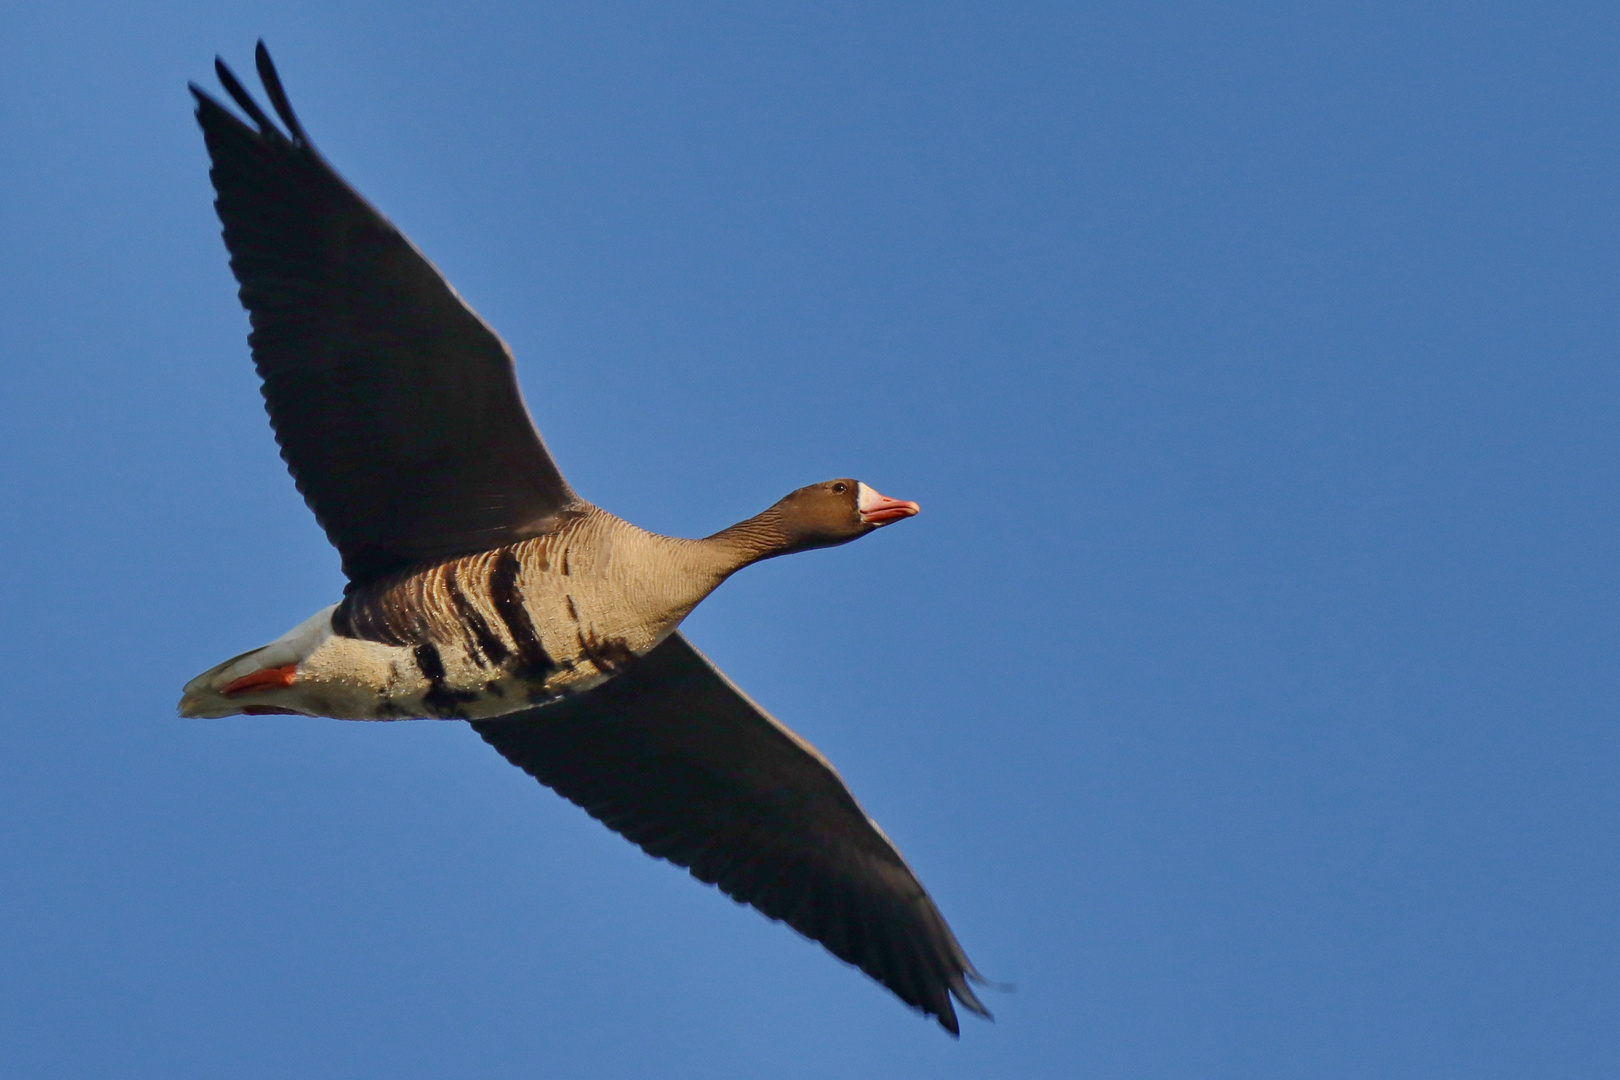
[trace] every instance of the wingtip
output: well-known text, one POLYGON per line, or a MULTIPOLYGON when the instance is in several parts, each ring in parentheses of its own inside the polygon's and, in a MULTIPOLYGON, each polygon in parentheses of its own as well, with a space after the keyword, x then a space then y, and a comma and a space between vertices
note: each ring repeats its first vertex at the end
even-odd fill
POLYGON ((216 74, 221 84, 239 108, 243 110, 257 127, 261 137, 273 141, 285 138, 254 100, 222 58, 216 55, 215 64, 216 74))
POLYGON ((962 1006, 982 1018, 993 1021, 993 1016, 987 1008, 972 990, 967 981, 962 976, 958 975, 949 982, 950 991, 962 1006))
POLYGON ((262 83, 273 107, 295 143, 305 147, 309 146, 309 139, 292 108, 274 63, 262 38, 256 44, 255 55, 255 64, 262 83))

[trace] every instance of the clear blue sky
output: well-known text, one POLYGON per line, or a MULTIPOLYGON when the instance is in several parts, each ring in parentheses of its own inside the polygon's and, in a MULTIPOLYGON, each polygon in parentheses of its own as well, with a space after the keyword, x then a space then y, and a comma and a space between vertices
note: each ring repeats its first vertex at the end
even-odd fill
POLYGON ((1620 11, 1613 4, 803 3, 12 3, 0 17, 0 486, 0 656, 0 1074, 10 1077, 442 1078, 1611 1078, 1620 1074, 1620 608, 1620 313, 1620 11), (529 404, 576 489, 638 525, 687 536, 715 531, 801 484, 846 474, 923 505, 923 515, 858 544, 753 567, 704 604, 687 630, 742 686, 824 750, 910 859, 982 970, 1019 986, 955 1042, 817 948, 638 851, 503 762, 460 724, 174 718, 181 683, 337 598, 339 564, 285 476, 260 405, 186 90, 220 52, 245 75, 262 34, 313 137, 339 169, 403 228, 514 347, 529 404))

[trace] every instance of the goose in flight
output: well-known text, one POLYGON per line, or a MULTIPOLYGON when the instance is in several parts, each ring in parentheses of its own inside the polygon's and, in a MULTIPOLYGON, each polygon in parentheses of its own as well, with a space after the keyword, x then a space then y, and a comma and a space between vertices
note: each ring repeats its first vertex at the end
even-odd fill
POLYGON ((522 401, 509 349, 406 237, 334 172, 304 133, 262 41, 255 62, 279 127, 220 60, 215 72, 249 125, 193 83, 226 248, 252 328, 249 341, 276 439, 298 489, 339 554, 348 582, 342 599, 269 644, 219 664, 186 684, 178 711, 189 717, 284 713, 358 720, 463 719, 501 755, 642 848, 815 940, 957 1034, 953 1001, 988 1018, 968 980, 981 981, 926 890, 822 755, 741 692, 678 632, 682 619, 731 573, 765 558, 842 544, 917 513, 918 508, 846 477, 799 488, 759 514, 700 540, 670 538, 639 529, 577 496, 552 460, 522 401))

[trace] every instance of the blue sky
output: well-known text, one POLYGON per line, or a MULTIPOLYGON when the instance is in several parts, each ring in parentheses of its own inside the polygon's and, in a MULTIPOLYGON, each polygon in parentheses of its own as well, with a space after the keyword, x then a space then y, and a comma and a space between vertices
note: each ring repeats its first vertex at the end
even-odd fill
POLYGON ((819 3, 13 4, 0 17, 0 314, 4 746, 0 770, 0 1073, 17 1077, 591 1077, 1608 1078, 1620 1071, 1620 743, 1616 254, 1620 201, 1620 11, 1601 4, 819 3), (403 228, 514 347, 530 408, 577 491, 642 526, 686 536, 713 532, 804 483, 846 474, 923 505, 923 515, 854 546, 778 560, 739 574, 688 620, 688 634, 752 695, 823 749, 912 862, 981 969, 1016 986, 954 1042, 817 948, 639 852, 507 765, 460 724, 174 718, 181 683, 337 598, 339 564, 284 474, 263 416, 184 84, 209 83, 216 51, 245 75, 263 35, 307 128, 338 169, 403 228))

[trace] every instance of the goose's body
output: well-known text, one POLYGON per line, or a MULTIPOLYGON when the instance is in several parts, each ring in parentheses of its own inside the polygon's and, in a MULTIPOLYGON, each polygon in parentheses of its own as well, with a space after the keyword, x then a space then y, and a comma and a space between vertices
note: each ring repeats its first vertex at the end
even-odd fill
POLYGON ((760 559, 847 542, 918 511, 849 478, 802 487, 755 516, 700 540, 665 537, 638 528, 586 502, 570 489, 526 414, 507 349, 404 236, 348 186, 311 147, 261 43, 256 62, 284 134, 220 62, 215 70, 256 131, 193 85, 233 271, 253 324, 250 342, 278 443, 299 488, 342 557, 349 584, 343 599, 267 645, 221 663, 186 684, 179 711, 189 717, 286 712, 353 720, 466 719, 503 755, 643 847, 827 946, 955 1033, 953 998, 987 1016, 966 982, 977 975, 922 886, 821 755, 744 696, 677 633, 683 618, 732 572, 760 559))
POLYGON ((370 583, 272 645, 227 662, 188 683, 181 708, 186 716, 222 716, 257 707, 361 721, 423 717, 484 719, 592 689, 659 644, 730 571, 715 545, 654 535, 594 507, 571 517, 558 531, 485 552, 459 556, 370 583), (290 665, 285 677, 233 687, 261 671, 279 671, 290 665))

